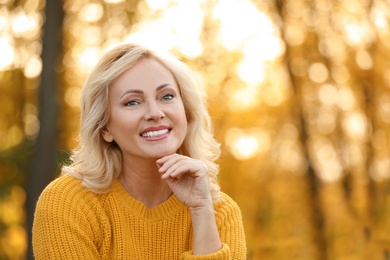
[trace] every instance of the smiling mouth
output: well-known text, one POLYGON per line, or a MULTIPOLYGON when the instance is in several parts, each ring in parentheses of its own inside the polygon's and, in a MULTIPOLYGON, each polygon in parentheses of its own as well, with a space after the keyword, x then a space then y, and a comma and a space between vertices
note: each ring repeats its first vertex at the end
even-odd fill
POLYGON ((169 129, 161 129, 163 130, 152 131, 146 132, 141 134, 142 137, 155 137, 160 136, 166 134, 171 130, 169 129))

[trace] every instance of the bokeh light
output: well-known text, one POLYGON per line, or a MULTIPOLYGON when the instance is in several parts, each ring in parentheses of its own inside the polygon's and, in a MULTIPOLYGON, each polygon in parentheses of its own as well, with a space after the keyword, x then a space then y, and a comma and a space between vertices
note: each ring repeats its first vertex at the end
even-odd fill
POLYGON ((5 38, 5 37, 1 38, 0 39, 0 56, 2 57, 0 60, 0 69, 3 70, 10 68, 13 63, 15 59, 15 53, 11 43, 9 37, 5 38))

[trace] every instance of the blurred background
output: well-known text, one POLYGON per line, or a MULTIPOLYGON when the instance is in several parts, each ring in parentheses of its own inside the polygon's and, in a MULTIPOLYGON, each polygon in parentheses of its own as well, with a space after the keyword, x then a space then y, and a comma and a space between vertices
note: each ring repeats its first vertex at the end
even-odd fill
POLYGON ((168 51, 179 57, 193 68, 204 84, 215 129, 215 135, 222 147, 220 182, 223 190, 236 200, 242 210, 248 246, 248 259, 349 259, 390 259, 390 0, 186 0, 0 0, 0 259, 31 259, 30 235, 34 207, 41 190, 56 176, 75 144, 79 117, 79 92, 84 80, 104 50, 112 44, 124 41, 137 42, 162 51, 168 51))

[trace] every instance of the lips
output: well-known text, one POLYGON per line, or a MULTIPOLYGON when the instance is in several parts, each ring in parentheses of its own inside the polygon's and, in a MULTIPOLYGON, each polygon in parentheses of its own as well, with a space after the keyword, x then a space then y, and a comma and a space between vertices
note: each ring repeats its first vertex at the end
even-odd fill
POLYGON ((161 126, 157 127, 151 127, 146 129, 140 133, 140 136, 147 138, 150 138, 162 136, 168 133, 171 129, 171 128, 164 126, 161 126))
POLYGON ((167 133, 170 131, 167 129, 162 129, 164 130, 153 131, 147 132, 142 134, 143 137, 156 137, 167 133))

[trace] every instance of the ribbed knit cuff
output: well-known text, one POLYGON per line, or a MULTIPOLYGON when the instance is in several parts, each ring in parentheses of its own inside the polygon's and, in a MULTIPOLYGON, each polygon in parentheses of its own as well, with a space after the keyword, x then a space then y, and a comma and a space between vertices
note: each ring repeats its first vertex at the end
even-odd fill
POLYGON ((222 248, 218 251, 211 254, 205 255, 193 255, 193 250, 185 252, 181 255, 180 259, 184 260, 185 259, 204 260, 226 260, 231 259, 230 249, 228 245, 226 244, 222 244, 222 248))

